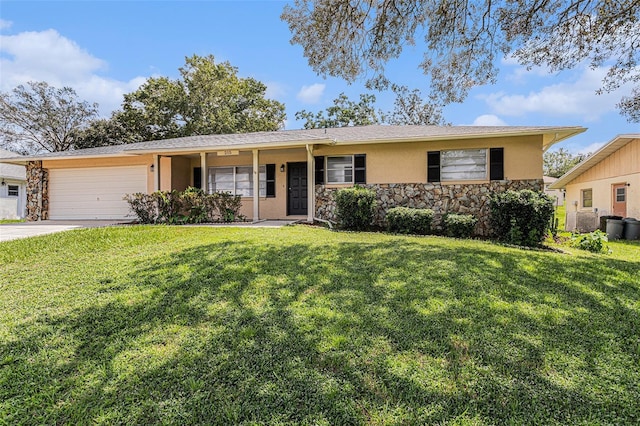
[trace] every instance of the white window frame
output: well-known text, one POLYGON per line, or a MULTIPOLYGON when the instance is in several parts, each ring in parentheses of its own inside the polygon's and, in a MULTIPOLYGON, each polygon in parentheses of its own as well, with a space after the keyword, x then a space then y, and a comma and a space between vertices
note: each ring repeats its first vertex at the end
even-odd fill
POLYGON ((581 201, 581 206, 584 208, 592 208, 593 206, 593 189, 591 188, 585 188, 587 189, 582 189, 580 193, 581 201), (590 205, 585 205, 585 199, 584 195, 588 190, 591 194, 591 196, 589 200, 590 201, 590 205))
POLYGON ((337 155, 335 156, 327 156, 325 159, 325 175, 327 184, 353 184, 355 180, 355 164, 354 155, 337 155), (329 161, 337 158, 344 159, 351 158, 350 169, 344 168, 330 168, 329 161), (342 181, 330 181, 331 171, 338 172, 342 171, 344 180, 342 181), (347 182, 346 177, 347 171, 351 171, 351 180, 347 182))
MULTIPOLYGON (((488 149, 484 148, 480 149, 470 149, 448 150, 440 150, 440 181, 467 181, 488 180, 489 164, 489 160, 488 149), (459 152, 463 153, 472 152, 478 153, 482 152, 484 155, 484 170, 481 172, 483 176, 463 177, 456 176, 454 177, 448 177, 446 176, 456 172, 446 171, 444 167, 450 167, 457 166, 454 164, 445 164, 448 159, 447 153, 459 152)), ((458 166, 463 166, 467 165, 472 166, 476 166, 477 164, 469 162, 471 163, 466 163, 458 164, 458 166)), ((473 170, 465 171, 463 170, 458 173, 467 173, 480 172, 473 170)), ((461 158, 465 157, 458 157, 461 158)))
MULTIPOLYGON (((253 197, 253 165, 242 165, 240 166, 214 166, 208 167, 207 175, 208 183, 209 193, 220 192, 229 193, 233 195, 239 195, 244 198, 253 197), (213 179, 213 172, 220 169, 233 169, 233 181, 233 190, 213 190, 214 186, 218 187, 213 179), (238 180, 238 169, 249 169, 249 180, 238 180), (248 194, 244 194, 242 190, 248 188, 238 188, 238 182, 246 183, 247 181, 249 185, 248 194)), ((266 165, 259 165, 259 197, 266 197, 266 165)))

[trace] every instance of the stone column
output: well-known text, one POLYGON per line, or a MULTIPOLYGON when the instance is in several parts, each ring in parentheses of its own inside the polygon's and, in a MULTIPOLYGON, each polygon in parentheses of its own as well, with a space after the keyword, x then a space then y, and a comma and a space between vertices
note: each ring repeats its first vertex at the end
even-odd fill
POLYGON ((42 168, 42 161, 29 161, 26 166, 27 188, 27 203, 26 221, 32 221, 47 220, 49 216, 48 181, 48 170, 42 168))

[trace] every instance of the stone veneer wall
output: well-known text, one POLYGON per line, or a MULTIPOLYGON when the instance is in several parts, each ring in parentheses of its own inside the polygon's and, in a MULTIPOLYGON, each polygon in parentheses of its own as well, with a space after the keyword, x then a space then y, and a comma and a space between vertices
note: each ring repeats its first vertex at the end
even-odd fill
POLYGON ((48 170, 42 168, 42 161, 28 161, 26 168, 27 188, 26 219, 30 221, 48 220, 49 201, 48 196, 48 170))
MULTIPOLYGON (((490 232, 489 220, 490 210, 489 195, 496 192, 503 192, 510 189, 514 190, 529 189, 536 191, 543 191, 543 180, 538 178, 533 180, 513 180, 492 181, 481 184, 444 184, 439 183, 393 184, 368 184, 360 186, 376 191, 377 197, 377 210, 375 225, 384 227, 384 220, 387 210, 393 207, 400 206, 415 208, 429 208, 435 211, 433 226, 436 231, 442 231, 442 216, 446 213, 453 213, 472 214, 479 219, 475 234, 481 236, 488 236, 490 232)), ((323 185, 316 185, 315 189, 316 201, 316 217, 327 220, 336 221, 334 192, 339 189, 333 188, 327 188, 323 185)))

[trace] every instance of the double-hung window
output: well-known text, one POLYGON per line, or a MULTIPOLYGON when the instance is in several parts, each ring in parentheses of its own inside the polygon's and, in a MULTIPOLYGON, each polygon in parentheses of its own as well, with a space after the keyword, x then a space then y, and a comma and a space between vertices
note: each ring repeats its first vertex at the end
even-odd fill
POLYGON ((354 155, 332 156, 319 156, 315 157, 315 184, 321 184, 327 183, 330 184, 366 184, 366 154, 356 154, 354 155))
POLYGON ((593 198, 592 189, 585 189, 581 191, 582 205, 582 207, 587 208, 589 208, 593 206, 593 198))
MULTIPOLYGON (((232 166, 230 167, 210 167, 208 171, 209 187, 211 193, 216 192, 226 192, 234 195, 238 195, 244 197, 253 197, 253 170, 252 166, 232 166)), ((263 197, 267 196, 267 185, 266 166, 262 164, 259 168, 259 196, 263 197)))

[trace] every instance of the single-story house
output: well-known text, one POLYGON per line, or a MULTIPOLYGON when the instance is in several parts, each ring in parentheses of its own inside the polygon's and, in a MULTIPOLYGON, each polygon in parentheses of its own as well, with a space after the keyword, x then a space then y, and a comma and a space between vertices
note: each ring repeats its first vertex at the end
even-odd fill
POLYGON ((496 191, 525 188, 542 191, 542 154, 550 145, 587 130, 581 127, 380 126, 371 126, 196 136, 38 155, 15 160, 26 165, 29 189, 28 216, 30 220, 53 219, 124 219, 130 216, 128 205, 123 199, 124 194, 162 190, 183 190, 192 185, 209 192, 224 191, 242 196, 241 214, 252 220, 297 218, 311 222, 315 218, 335 220, 334 190, 356 184, 375 189, 378 197, 378 224, 383 222, 386 209, 398 205, 434 209, 437 223, 442 214, 449 212, 471 213, 479 217, 478 234, 487 233, 488 195, 496 191))
POLYGON ((560 206, 564 205, 565 195, 564 190, 560 189, 550 189, 551 185, 559 178, 548 176, 543 176, 544 189, 543 192, 554 200, 554 206, 560 206))
POLYGON ((594 231, 599 225, 599 217, 612 215, 616 216, 640 218, 640 134, 625 134, 616 137, 590 156, 575 166, 551 185, 551 189, 566 189, 566 230, 572 230, 577 229, 584 232, 594 231))
MULTIPOLYGON (((0 219, 20 219, 25 217, 26 195, 26 174, 24 165, 6 164, 0 162, 0 219)), ((16 158, 18 154, 4 149, 0 149, 0 161, 4 158, 16 158)))

